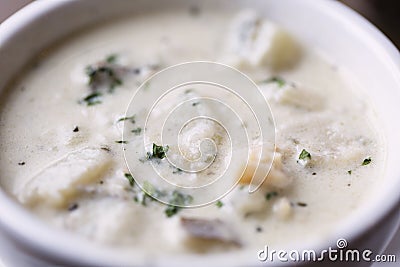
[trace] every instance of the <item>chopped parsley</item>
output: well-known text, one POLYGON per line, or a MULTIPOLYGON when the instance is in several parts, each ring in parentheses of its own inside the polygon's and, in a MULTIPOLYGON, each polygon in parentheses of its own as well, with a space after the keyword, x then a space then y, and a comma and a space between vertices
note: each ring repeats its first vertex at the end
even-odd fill
POLYGON ((220 208, 225 204, 221 201, 219 199, 216 203, 216 205, 219 209, 220 208))
POLYGON ((168 151, 169 147, 170 146, 161 146, 154 143, 153 144, 152 149, 152 153, 148 152, 148 157, 149 159, 154 158, 162 159, 166 157, 166 152, 168 151))
POLYGON ((134 201, 139 203, 146 207, 147 203, 147 199, 151 200, 152 201, 157 200, 156 197, 166 196, 165 195, 165 193, 156 189, 155 188, 152 184, 147 181, 145 181, 142 188, 141 189, 134 198, 134 201))
POLYGON ((305 207, 308 205, 306 203, 302 202, 297 202, 297 205, 301 207, 305 207))
POLYGON ((76 126, 75 127, 73 130, 73 132, 79 132, 79 128, 80 127, 76 126))
POLYGON ((278 193, 274 191, 272 192, 268 192, 265 197, 267 201, 268 201, 277 196, 278 196, 278 193))
POLYGON ((127 144, 128 142, 129 141, 120 140, 119 141, 115 141, 115 143, 122 144, 127 144))
POLYGON ((303 149, 300 154, 299 156, 299 160, 311 160, 311 154, 309 152, 304 149, 303 149))
POLYGON ((186 195, 175 190, 172 192, 172 196, 170 200, 170 203, 174 205, 179 205, 181 206, 186 205, 192 203, 193 199, 194 198, 190 195, 186 195))
POLYGON ((115 55, 110 55, 103 61, 99 63, 90 65, 85 68, 85 72, 88 78, 88 84, 91 90, 91 94, 90 94, 81 100, 80 103, 86 102, 88 106, 96 105, 101 103, 100 97, 101 99, 102 94, 100 93, 101 89, 108 88, 108 92, 111 93, 118 86, 122 85, 122 80, 120 76, 124 71, 124 68, 121 66, 116 64, 117 56, 115 55))
POLYGON ((106 62, 109 63, 115 63, 117 60, 117 56, 116 54, 112 54, 106 57, 106 62))
POLYGON ((173 205, 168 205, 167 209, 165 211, 165 215, 166 213, 167 217, 171 217, 177 213, 181 210, 181 207, 178 206, 181 206, 186 205, 192 203, 193 199, 193 197, 189 195, 186 195, 175 190, 172 193, 172 198, 171 196, 170 203, 173 205))
POLYGON ((274 77, 269 78, 262 83, 275 83, 279 86, 278 87, 282 88, 286 83, 286 82, 282 77, 276 76, 272 76, 274 77))
POLYGON ((131 187, 133 187, 135 185, 135 181, 133 177, 130 173, 125 173, 124 175, 127 180, 128 180, 131 187))
POLYGON ((127 117, 123 117, 117 120, 117 124, 118 122, 127 121, 127 120, 130 121, 133 125, 136 121, 135 120, 135 115, 127 117))
POLYGON ((352 170, 348 170, 347 172, 350 176, 352 174, 352 170))
POLYGON ((24 161, 21 161, 17 163, 19 164, 17 165, 22 166, 26 164, 24 161))
POLYGON ((168 218, 169 218, 173 216, 179 212, 180 208, 176 206, 172 206, 170 205, 166 208, 165 213, 168 218))
POLYGON ((362 166, 364 166, 370 164, 372 160, 371 157, 369 157, 363 160, 365 161, 362 162, 362 166))
POLYGON ((142 130, 142 129, 143 128, 139 127, 131 131, 133 133, 136 135, 140 135, 142 130))
POLYGON ((147 204, 146 199, 149 198, 152 200, 153 200, 153 198, 148 196, 144 191, 140 191, 136 196, 135 194, 134 201, 143 205, 144 206, 148 205, 147 204))
POLYGON ((152 184, 146 181, 145 181, 143 185, 143 191, 150 196, 155 196, 156 192, 156 190, 152 184))
POLYGON ((92 89, 97 89, 100 87, 108 87, 111 93, 117 86, 118 86, 122 85, 122 81, 120 77, 116 74, 117 65, 116 64, 107 62, 109 64, 101 64, 98 66, 88 66, 86 69, 86 75, 87 75, 89 79, 88 84, 92 89))
POLYGON ((200 102, 194 102, 193 101, 192 106, 194 106, 194 107, 200 104, 200 102))
POLYGON ((84 102, 85 102, 87 106, 91 106, 95 105, 100 104, 102 103, 100 99, 100 98, 102 95, 101 93, 95 92, 90 94, 89 95, 82 99, 81 103, 84 102))
POLYGON ((147 205, 146 200, 149 199, 152 201, 158 201, 157 198, 160 197, 167 198, 168 203, 170 203, 164 211, 167 217, 171 217, 177 213, 181 210, 180 206, 184 206, 189 204, 193 202, 193 197, 179 192, 175 190, 170 193, 156 189, 151 183, 145 181, 143 185, 142 190, 135 195, 134 201, 140 203, 145 206, 147 205))

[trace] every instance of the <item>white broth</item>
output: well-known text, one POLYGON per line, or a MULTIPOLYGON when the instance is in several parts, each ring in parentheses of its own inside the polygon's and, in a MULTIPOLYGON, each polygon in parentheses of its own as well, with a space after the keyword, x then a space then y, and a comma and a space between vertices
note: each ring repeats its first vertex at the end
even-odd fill
MULTIPOLYGON (((30 68, 21 73, 2 98, 0 114, 0 152, 1 186, 30 210, 49 224, 105 245, 147 252, 152 250, 156 244, 165 253, 218 253, 222 251, 257 250, 267 245, 277 248, 290 247, 295 244, 324 238, 343 220, 363 205, 374 186, 379 183, 383 167, 384 144, 381 138, 370 103, 360 95, 349 74, 317 51, 300 45, 301 40, 294 40, 277 26, 249 11, 234 14, 215 11, 188 12, 182 11, 153 13, 109 22, 79 33, 40 55, 30 68), (132 179, 136 174, 133 168, 129 174, 124 158, 122 132, 124 123, 132 125, 132 144, 140 144, 143 130, 131 116, 141 114, 124 114, 129 102, 138 86, 154 73, 174 64, 195 60, 206 60, 226 63, 239 69, 255 81, 270 104, 276 126, 276 154, 271 172, 259 190, 250 195, 246 190, 251 172, 234 178, 241 180, 239 185, 219 201, 204 207, 191 209, 170 207, 151 199, 139 189, 132 179), (202 231, 204 227, 213 231, 202 231)), ((167 150, 161 147, 149 157, 156 157, 163 165, 165 161, 161 154, 167 150)), ((211 124, 198 128, 218 132, 222 130, 211 124)), ((221 147, 226 145, 226 137, 219 135, 221 147)), ((221 168, 225 159, 220 157, 216 164, 221 168)), ((170 175, 186 175, 175 169, 170 175)), ((178 104, 186 95, 175 98, 178 104)), ((196 129, 189 134, 196 135, 196 129)))

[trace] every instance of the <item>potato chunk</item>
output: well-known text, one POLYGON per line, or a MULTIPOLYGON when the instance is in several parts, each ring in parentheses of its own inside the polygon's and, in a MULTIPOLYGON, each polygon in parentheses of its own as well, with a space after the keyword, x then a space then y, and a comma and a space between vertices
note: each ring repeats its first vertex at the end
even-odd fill
POLYGON ((100 149, 92 148, 85 148, 68 154, 62 158, 52 163, 32 177, 28 183, 24 186, 18 196, 19 200, 23 203, 29 206, 33 206, 39 203, 48 205, 54 207, 61 207, 68 204, 68 199, 77 193, 80 187, 97 181, 110 165, 111 161, 110 155, 106 152, 100 149))
MULTIPOLYGON (((291 183, 291 179, 284 172, 282 162, 282 156, 279 152, 275 152, 274 159, 271 158, 270 153, 266 153, 266 157, 261 159, 258 168, 267 168, 271 162, 273 160, 272 166, 270 171, 263 185, 267 187, 284 188, 291 183)), ((240 180, 240 184, 250 184, 257 167, 257 162, 258 157, 257 157, 260 148, 256 147, 252 151, 250 155, 249 161, 243 174, 240 180)))
POLYGON ((282 69, 290 67, 298 61, 300 54, 300 47, 288 33, 278 27, 273 23, 262 19, 254 12, 246 10, 240 13, 235 17, 229 30, 225 48, 225 52, 222 60, 228 64, 238 67, 244 67, 249 66, 253 67, 268 66, 273 69, 282 69))

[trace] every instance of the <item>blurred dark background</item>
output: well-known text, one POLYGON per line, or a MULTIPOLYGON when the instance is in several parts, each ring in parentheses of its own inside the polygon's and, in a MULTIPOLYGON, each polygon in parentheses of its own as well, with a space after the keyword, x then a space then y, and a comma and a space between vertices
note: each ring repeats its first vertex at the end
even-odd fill
POLYGON ((399 50, 400 48, 400 0, 339 0, 349 6, 361 14, 374 24, 390 38, 396 45, 399 50))

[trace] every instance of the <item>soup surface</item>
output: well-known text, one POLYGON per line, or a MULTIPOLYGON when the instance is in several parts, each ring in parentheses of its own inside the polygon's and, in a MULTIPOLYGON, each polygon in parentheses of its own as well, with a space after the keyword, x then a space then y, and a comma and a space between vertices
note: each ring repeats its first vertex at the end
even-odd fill
MULTIPOLYGON (((343 68, 310 47, 305 47, 278 26, 250 11, 231 13, 202 10, 180 11, 154 13, 117 20, 81 32, 40 55, 30 68, 21 73, 2 98, 0 118, 0 151, 1 187, 47 223, 107 246, 153 253, 155 247, 163 248, 158 253, 214 253, 250 250, 255 252, 267 245, 276 248, 286 248, 324 238, 344 219, 361 206, 381 175, 384 145, 377 130, 371 105, 362 98, 356 85, 343 68), (233 142, 233 150, 229 149, 229 137, 221 126, 210 121, 200 121, 181 131, 182 147, 161 143, 160 135, 156 133, 162 124, 142 125, 146 113, 128 114, 126 110, 135 91, 151 75, 171 65, 197 60, 221 62, 239 69, 255 82, 270 105, 276 129, 276 148, 273 160, 269 155, 261 159, 261 166, 273 166, 266 180, 256 192, 249 194, 247 189, 256 165, 254 158, 261 148, 259 140, 251 140, 249 147, 233 142), (142 177, 147 183, 137 184, 135 168, 154 164, 174 182, 194 184, 214 179, 230 164, 237 164, 237 170, 231 178, 240 182, 235 188, 219 200, 198 208, 183 208, 174 206, 189 206, 194 197, 177 191, 164 191, 152 177, 142 177), (182 153, 188 158, 199 158, 200 141, 207 137, 216 145, 217 153, 196 163, 210 163, 207 170, 193 173, 171 165, 167 160, 182 153), (129 170, 124 157, 124 149, 140 152, 144 141, 147 153, 140 154, 141 160, 129 164, 129 170), (250 151, 247 162, 228 162, 232 153, 246 153, 250 151), (156 200, 159 194, 170 198, 170 206, 156 200)), ((172 106, 187 101, 192 101, 187 112, 197 114, 209 109, 206 102, 192 100, 199 96, 212 94, 212 89, 198 86, 180 92, 167 102, 172 106)), ((235 126, 239 129, 251 123, 251 116, 243 116, 242 121, 235 126)), ((232 97, 226 93, 213 95, 223 102, 232 97)), ((141 100, 151 106, 152 100, 145 97, 141 100)))

